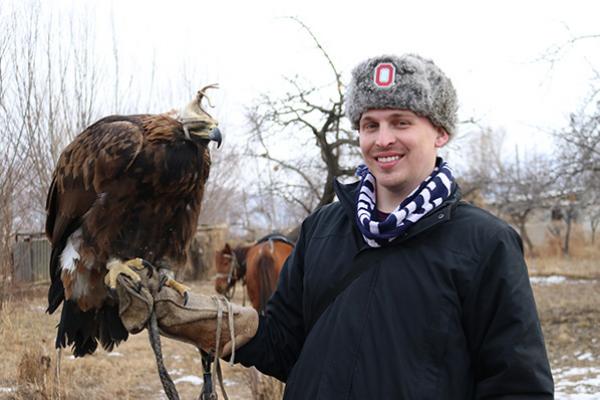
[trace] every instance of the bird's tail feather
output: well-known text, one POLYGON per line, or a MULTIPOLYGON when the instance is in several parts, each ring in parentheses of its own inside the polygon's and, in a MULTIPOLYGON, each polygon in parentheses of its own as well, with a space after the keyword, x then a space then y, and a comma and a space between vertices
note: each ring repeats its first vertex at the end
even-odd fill
POLYGON ((103 348, 107 351, 112 351, 115 345, 117 345, 128 338, 128 333, 123 325, 118 313, 118 305, 106 305, 98 311, 99 333, 99 338, 103 348))
POLYGON ((81 357, 94 352, 97 347, 97 341, 94 334, 97 329, 97 325, 95 319, 95 311, 89 311, 85 312, 80 310, 76 302, 67 300, 63 304, 56 340, 56 348, 63 347, 72 346, 73 354, 77 357, 81 357))
POLYGON ((92 354, 97 348, 99 339, 103 348, 110 351, 122 341, 127 339, 128 333, 124 327, 118 315, 118 307, 106 305, 99 310, 81 311, 76 302, 67 299, 63 304, 60 323, 59 321, 56 343, 56 348, 71 346, 74 357, 82 357, 88 354, 92 354))

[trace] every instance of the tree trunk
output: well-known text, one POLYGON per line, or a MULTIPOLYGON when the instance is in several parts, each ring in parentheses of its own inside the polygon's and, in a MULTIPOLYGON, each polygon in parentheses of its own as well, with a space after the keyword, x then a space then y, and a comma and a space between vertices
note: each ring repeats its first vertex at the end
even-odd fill
POLYGON ((517 226, 518 226, 520 233, 521 236, 523 240, 526 245, 526 247, 532 257, 535 257, 536 255, 535 251, 534 246, 529 236, 526 228, 526 224, 527 218, 525 217, 526 218, 519 219, 517 226))
POLYGON ((566 228, 565 237, 563 247, 563 255, 565 256, 569 256, 570 235, 571 231, 572 223, 572 218, 570 210, 567 213, 566 220, 565 218, 566 228))
POLYGON ((332 202, 335 198, 335 194, 333 186, 335 177, 332 173, 328 173, 327 176, 326 181, 324 184, 323 194, 316 208, 323 206, 332 202))

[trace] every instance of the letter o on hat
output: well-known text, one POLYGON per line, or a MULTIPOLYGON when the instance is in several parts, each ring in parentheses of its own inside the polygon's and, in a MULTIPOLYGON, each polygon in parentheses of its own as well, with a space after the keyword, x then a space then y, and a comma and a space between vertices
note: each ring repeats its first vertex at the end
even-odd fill
POLYGON ((395 66, 390 63, 379 63, 374 70, 374 75, 373 79, 375 84, 376 85, 381 88, 385 88, 390 87, 394 84, 395 70, 395 66))

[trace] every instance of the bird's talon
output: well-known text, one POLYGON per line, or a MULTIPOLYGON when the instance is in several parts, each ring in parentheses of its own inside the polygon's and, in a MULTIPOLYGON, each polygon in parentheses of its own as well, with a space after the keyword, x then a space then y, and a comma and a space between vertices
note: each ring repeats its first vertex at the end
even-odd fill
POLYGON ((145 260, 141 258, 136 258, 128 260, 124 263, 133 270, 142 270, 147 267, 148 262, 145 260))
POLYGON ((108 263, 107 266, 108 271, 104 278, 104 281, 107 286, 112 289, 116 289, 117 284, 117 280, 120 275, 123 275, 129 278, 136 283, 141 283, 141 278, 133 269, 139 269, 138 265, 141 265, 141 259, 133 259, 125 262, 117 261, 119 260, 113 260, 108 263))
POLYGON ((143 259, 142 260, 143 265, 148 271, 148 277, 151 278, 152 278, 155 271, 155 268, 153 264, 143 259))
POLYGON ((167 286, 178 292, 186 301, 187 303, 187 294, 190 290, 190 288, 183 284, 171 278, 167 278, 164 283, 164 286, 167 286))
POLYGON ((167 283, 169 279, 166 275, 162 275, 159 280, 158 289, 159 293, 161 291, 164 286, 168 286, 167 283))
POLYGON ((186 290, 183 295, 184 298, 183 305, 186 306, 188 302, 189 298, 189 294, 186 290))

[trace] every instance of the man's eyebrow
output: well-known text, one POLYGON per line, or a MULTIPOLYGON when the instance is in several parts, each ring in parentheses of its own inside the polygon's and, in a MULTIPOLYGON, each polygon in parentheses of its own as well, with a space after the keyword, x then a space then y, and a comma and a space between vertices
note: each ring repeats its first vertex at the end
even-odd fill
MULTIPOLYGON (((415 114, 415 113, 408 110, 394 110, 394 112, 386 116, 385 119, 402 117, 403 118, 415 118, 419 116, 415 114)), ((359 121, 359 123, 365 121, 372 121, 380 119, 369 115, 363 115, 359 121)))
POLYGON ((409 111, 404 111, 400 110, 398 111, 393 113, 388 116, 391 117, 414 117, 417 116, 413 113, 409 111))

